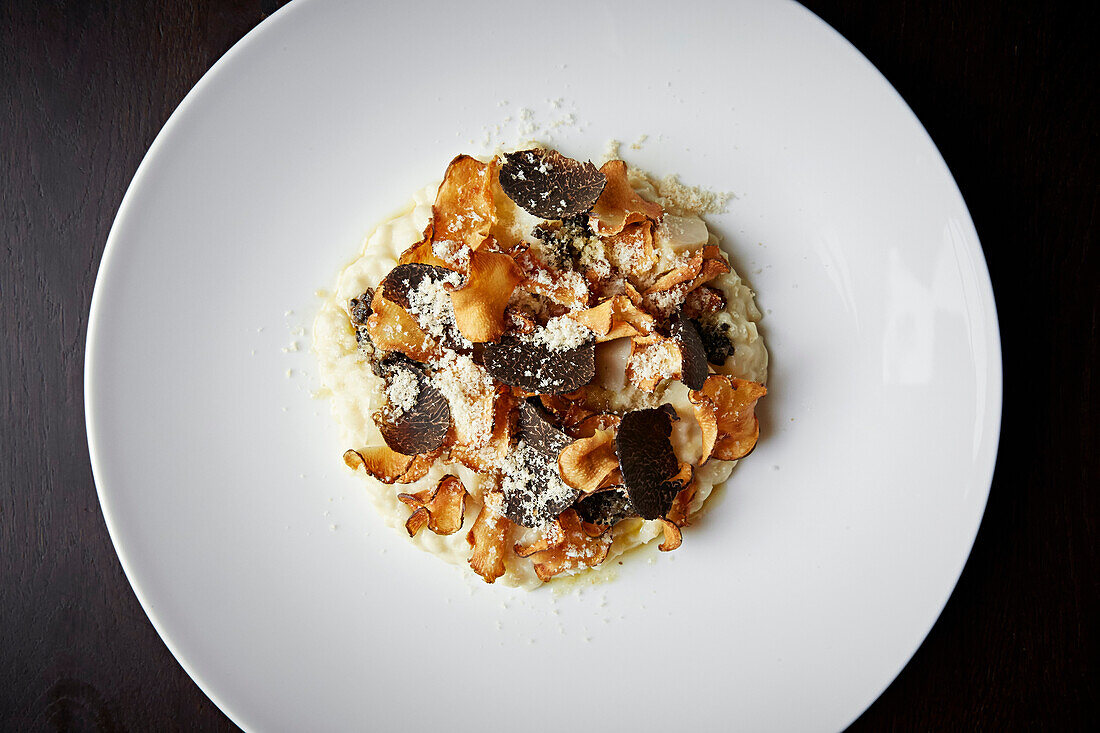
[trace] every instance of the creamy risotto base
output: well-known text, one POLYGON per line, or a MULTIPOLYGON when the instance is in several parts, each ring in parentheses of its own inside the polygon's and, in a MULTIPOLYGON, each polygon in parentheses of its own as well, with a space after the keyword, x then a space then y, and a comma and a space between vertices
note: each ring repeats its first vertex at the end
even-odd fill
MULTIPOLYGON (((438 186, 437 182, 416 193, 407 209, 377 227, 364 241, 361 252, 340 274, 335 289, 325 301, 315 321, 313 348, 317 358, 324 395, 330 399, 332 412, 340 428, 341 444, 333 454, 336 461, 344 449, 385 444, 371 416, 385 404, 384 381, 373 373, 359 350, 346 307, 350 299, 377 285, 397 263, 402 252, 422 239, 438 186)), ((465 535, 480 510, 483 476, 461 465, 437 463, 423 478, 411 484, 387 485, 358 471, 379 514, 413 544, 471 572, 466 564, 472 552, 465 535), (444 536, 424 531, 409 539, 403 526, 411 511, 396 498, 401 491, 410 493, 435 486, 447 473, 459 476, 473 500, 467 502, 463 531, 444 536)), ((603 379, 601 394, 607 409, 622 410, 672 404, 681 419, 673 424, 672 442, 679 460, 696 463, 701 456, 701 435, 685 386, 677 380, 670 381, 649 395, 616 379, 629 353, 629 339, 621 339, 598 351, 597 379, 603 379)), ((749 286, 732 270, 709 283, 724 294, 727 304, 722 320, 728 320, 734 353, 722 367, 711 367, 718 373, 766 383, 768 355, 756 325, 761 316, 749 286)), ((669 261, 682 249, 718 243, 718 238, 708 229, 675 179, 659 182, 632 168, 629 177, 632 186, 642 197, 662 204, 667 212, 653 239, 659 255, 669 261)), ((663 535, 659 521, 635 518, 617 524, 607 561, 663 535)), ((715 488, 729 477, 736 461, 710 460, 696 471, 697 492, 690 509, 693 514, 699 511, 715 488)), ((529 588, 541 585, 530 560, 513 555, 501 580, 506 585, 529 588)), ((527 234, 540 220, 531 216, 530 221, 513 221, 515 231, 527 234)), ((572 573, 592 572, 587 567, 572 573)))

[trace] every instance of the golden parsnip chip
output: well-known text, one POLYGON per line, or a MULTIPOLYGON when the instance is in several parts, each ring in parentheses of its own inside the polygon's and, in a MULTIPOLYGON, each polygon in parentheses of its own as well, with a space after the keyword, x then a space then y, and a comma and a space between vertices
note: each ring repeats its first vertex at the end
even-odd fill
POLYGON ((754 448, 759 435, 759 424, 755 412, 756 403, 767 391, 765 386, 759 383, 724 375, 712 375, 706 379, 702 390, 692 390, 688 396, 695 410, 697 420, 703 432, 703 462, 712 457, 722 460, 737 460, 747 455, 754 448))
POLYGON ((647 220, 627 224, 621 232, 605 237, 603 241, 609 261, 623 272, 637 276, 643 275, 653 269, 658 261, 653 242, 652 222, 647 220))
POLYGON ((587 280, 581 273, 574 271, 564 271, 555 269, 546 264, 528 248, 521 246, 512 251, 512 258, 525 276, 520 285, 526 291, 544 296, 555 302, 572 309, 587 308, 591 295, 587 280))
POLYGON ((512 522, 491 508, 492 498, 488 497, 467 536, 467 541, 473 549, 469 562, 470 567, 488 583, 492 583, 506 572, 505 557, 514 526, 512 522))
POLYGON ((610 160, 599 169, 606 176, 606 185, 590 212, 590 225, 593 231, 602 236, 619 233, 629 224, 647 219, 658 223, 665 212, 659 204, 647 201, 634 191, 627 178, 625 161, 620 160, 610 160))
POLYGON ((456 324, 460 332, 471 342, 482 343, 499 339, 505 329, 505 310, 514 289, 525 277, 511 257, 506 254, 481 249, 470 252, 467 276, 462 287, 451 291, 456 324))
POLYGON ((494 205, 491 184, 493 174, 489 165, 467 155, 460 155, 450 162, 438 191, 432 210, 432 241, 449 241, 461 243, 473 250, 480 248, 490 231, 494 216, 494 205))
POLYGON ((658 518, 657 521, 661 523, 664 534, 664 541, 658 547, 659 550, 665 552, 672 551, 680 547, 682 543, 682 533, 680 527, 666 518, 658 518))
POLYGON ((397 351, 418 362, 426 362, 438 354, 439 348, 435 340, 421 329, 416 319, 400 305, 384 297, 382 288, 377 288, 371 303, 372 312, 367 321, 367 330, 373 344, 381 351, 397 351))
POLYGON ((392 450, 387 445, 365 447, 359 450, 347 450, 343 455, 344 463, 353 469, 362 469, 377 480, 387 484, 398 483, 403 477, 413 464, 415 457, 402 454, 392 450))
POLYGON ((512 437, 515 433, 515 410, 517 399, 507 390, 501 390, 494 395, 488 405, 481 401, 479 409, 487 410, 492 414, 491 431, 487 436, 467 438, 466 442, 456 441, 450 452, 450 458, 475 471, 486 472, 497 469, 508 452, 512 437))
POLYGON ((655 318, 639 308, 625 295, 615 295, 588 309, 571 312, 567 315, 596 333, 596 342, 601 343, 619 338, 638 336, 652 332, 655 327, 655 318))
POLYGON ((575 440, 563 449, 558 458, 559 473, 563 481, 572 488, 585 493, 595 491, 609 475, 619 467, 615 446, 614 432, 608 430, 595 430, 592 436, 575 440))
POLYGON ((570 509, 560 515, 557 521, 549 527, 543 540, 534 545, 514 548, 519 556, 530 556, 537 575, 544 582, 565 571, 579 568, 583 566, 595 567, 606 559, 612 540, 609 528, 590 525, 586 528, 575 511, 570 509))
POLYGON ((683 293, 687 293, 720 275, 730 272, 730 268, 718 246, 714 245, 708 245, 694 253, 685 264, 663 275, 649 288, 642 294, 647 297, 655 293, 671 290, 675 287, 683 285, 683 293))
POLYGON ((627 379, 639 389, 651 394, 664 379, 675 379, 680 377, 682 365, 682 355, 680 347, 675 340, 658 335, 648 335, 631 338, 631 350, 626 369, 627 379))
POLYGON ((460 479, 452 474, 442 478, 435 488, 422 490, 413 494, 401 493, 397 498, 413 510, 405 526, 411 538, 425 525, 436 535, 448 535, 457 532, 462 526, 467 493, 460 479))

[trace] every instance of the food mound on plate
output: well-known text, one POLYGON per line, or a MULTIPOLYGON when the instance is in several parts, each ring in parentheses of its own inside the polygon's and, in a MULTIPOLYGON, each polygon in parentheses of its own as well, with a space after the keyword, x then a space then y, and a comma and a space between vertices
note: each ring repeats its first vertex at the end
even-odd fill
POLYGON ((709 198, 669 177, 659 182, 615 159, 598 168, 539 146, 482 161, 462 154, 448 165, 442 183, 419 194, 411 210, 378 227, 316 320, 314 347, 346 441, 345 464, 367 477, 378 508, 422 547, 469 567, 486 581, 529 586, 596 567, 623 552, 660 537, 662 552, 679 548, 685 528, 737 460, 751 453, 760 432, 754 406, 765 393, 767 353, 757 330, 753 293, 735 274, 702 217, 709 198))

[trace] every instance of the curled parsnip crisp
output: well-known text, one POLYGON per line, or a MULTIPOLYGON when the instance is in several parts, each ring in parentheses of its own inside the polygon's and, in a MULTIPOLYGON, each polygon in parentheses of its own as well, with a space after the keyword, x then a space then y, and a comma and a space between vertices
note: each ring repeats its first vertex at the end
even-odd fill
POLYGON ((621 420, 621 416, 613 414, 599 413, 601 414, 591 414, 571 427, 569 434, 575 438, 589 438, 598 430, 609 430, 614 431, 618 426, 621 420))
MULTIPOLYGON (((488 583, 492 583, 506 572, 505 559, 506 552, 515 525, 492 507, 493 497, 488 494, 484 504, 467 536, 467 540, 473 549, 469 561, 470 567, 488 583)), ((499 495, 495 502, 499 507, 499 495)))
POLYGON ((652 393, 663 380, 680 378, 682 366, 682 353, 679 344, 673 339, 655 335, 632 337, 630 354, 626 368, 626 375, 628 380, 641 390, 652 393))
POLYGON ((694 472, 692 478, 686 486, 674 497, 671 508, 666 515, 666 518, 678 526, 683 527, 689 524, 689 516, 691 504, 695 497, 697 489, 694 479, 694 472))
POLYGON ((653 245, 653 225, 650 220, 629 223, 621 232, 607 237, 602 240, 610 262, 621 271, 630 275, 639 277, 651 271, 659 261, 653 245))
POLYGON ((694 253, 685 264, 661 276, 643 295, 648 296, 680 287, 685 294, 722 274, 730 272, 730 268, 718 246, 708 245, 694 253))
POLYGON ((544 535, 527 546, 517 545, 513 550, 521 557, 530 557, 537 575, 544 582, 565 571, 579 568, 583 566, 595 567, 606 559, 612 540, 610 528, 584 524, 575 510, 569 509, 561 514, 558 519, 544 530, 544 535))
POLYGON ((473 251, 481 247, 489 233, 494 217, 494 205, 491 184, 493 173, 489 165, 467 155, 460 155, 450 163, 438 191, 432 210, 433 241, 450 241, 464 244, 473 251))
POLYGON ((482 343, 499 339, 505 329, 505 311, 514 288, 524 279, 523 274, 511 257, 503 253, 477 250, 470 253, 467 275, 462 287, 450 292, 454 310, 456 324, 460 332, 471 342, 482 343))
POLYGON ((657 547, 661 551, 666 552, 674 550, 680 547, 682 543, 682 533, 680 527, 666 518, 659 518, 655 521, 661 523, 664 534, 664 541, 657 547))
POLYGON ((571 434, 572 429, 594 414, 592 410, 584 406, 582 402, 569 399, 569 395, 539 395, 540 402, 544 407, 555 415, 563 430, 571 434))
POLYGON ((402 454, 384 445, 366 447, 359 450, 348 450, 342 455, 347 466, 355 470, 361 468, 367 473, 376 479, 386 484, 402 483, 402 479, 412 466, 416 457, 402 454))
POLYGON ((456 441, 450 451, 450 460, 458 462, 472 470, 482 472, 488 472, 499 466, 508 452, 512 436, 515 432, 515 410, 517 399, 507 390, 500 390, 493 395, 491 402, 483 408, 492 411, 491 432, 486 436, 480 436, 480 439, 468 438, 466 442, 456 441))
POLYGON ((607 430, 595 430, 592 436, 575 440, 562 450, 557 461, 560 476, 564 482, 572 488, 585 493, 595 491, 610 474, 618 469, 618 459, 615 448, 614 432, 607 430))
MULTIPOLYGON (((424 231, 422 240, 406 249, 399 257, 398 264, 409 264, 420 263, 465 272, 465 264, 458 259, 452 257, 452 261, 441 258, 435 254, 433 246, 434 226, 433 222, 429 221, 424 231)), ((456 247, 449 248, 463 253, 464 243, 456 243, 456 247)))
POLYGON ((748 455, 754 447, 759 435, 759 426, 755 411, 756 402, 767 393, 766 387, 759 383, 724 375, 712 375, 705 380, 702 390, 692 390, 689 395, 702 431, 703 445, 702 463, 712 457, 721 460, 736 460, 748 455))
POLYGON ((633 190, 627 178, 625 161, 620 160, 610 160, 599 169, 605 175, 607 182, 603 191, 590 211, 590 225, 593 231, 602 236, 616 234, 629 224, 646 220, 659 222, 664 212, 659 204, 645 200, 633 190))
POLYGON ((372 312, 367 321, 367 331, 374 346, 381 351, 397 351, 418 362, 426 362, 438 354, 439 347, 436 341, 421 329, 415 318, 400 305, 384 297, 382 288, 377 288, 371 303, 372 312))
POLYGON ((413 494, 401 493, 397 498, 413 510, 405 525, 411 538, 425 525, 436 535, 450 535, 462 528, 467 492, 458 476, 448 475, 442 478, 435 488, 422 490, 413 494))
POLYGON ((596 342, 600 343, 620 338, 637 336, 647 334, 653 331, 655 326, 655 318, 639 308, 625 295, 615 295, 588 309, 569 312, 568 316, 590 329, 596 334, 596 342))

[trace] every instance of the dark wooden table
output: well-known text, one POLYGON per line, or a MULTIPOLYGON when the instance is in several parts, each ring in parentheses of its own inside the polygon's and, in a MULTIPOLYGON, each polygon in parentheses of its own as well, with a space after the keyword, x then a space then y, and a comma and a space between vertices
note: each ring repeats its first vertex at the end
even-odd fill
MULTIPOLYGON (((1097 566, 1098 390, 1092 379, 1098 340, 1097 200, 1098 196, 1097 12, 1049 3, 953 2, 946 0, 812 0, 806 4, 860 48, 910 103, 942 151, 970 207, 985 250, 997 297, 1005 357, 1004 429, 991 497, 972 556, 945 611, 911 663, 851 730, 1098 730, 1097 566)), ((0 207, 4 261, 0 273, 0 431, 0 730, 234 730, 176 663, 147 621, 118 565, 99 509, 89 467, 83 415, 83 350, 91 292, 105 238, 126 186, 148 146, 177 103, 214 61, 281 1, 0 1, 0 207)))

